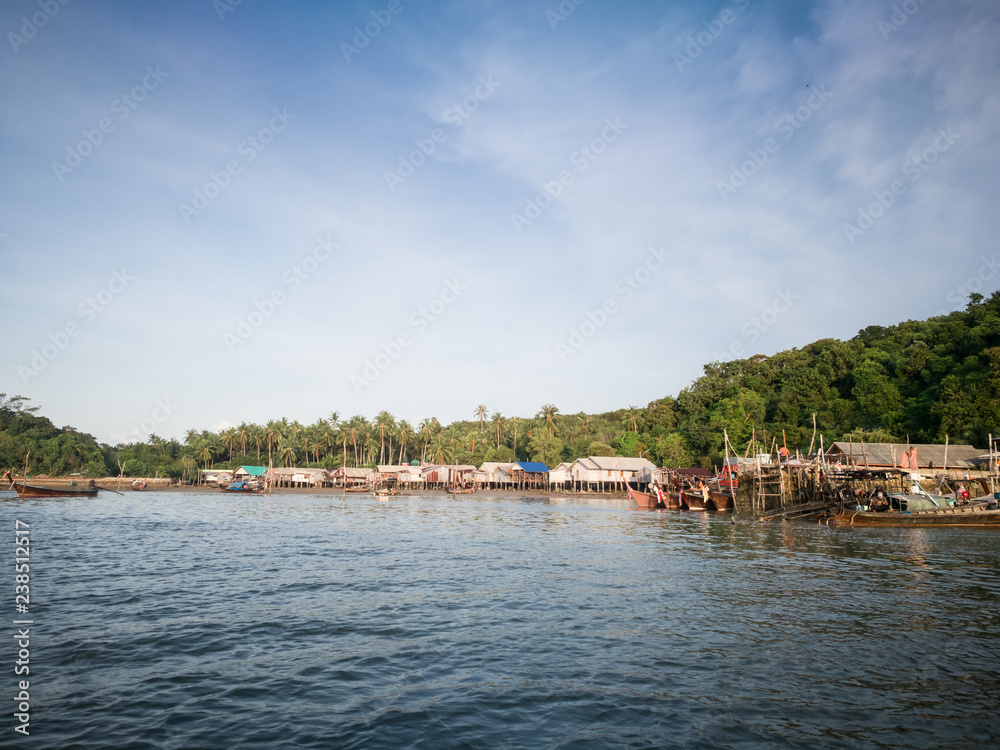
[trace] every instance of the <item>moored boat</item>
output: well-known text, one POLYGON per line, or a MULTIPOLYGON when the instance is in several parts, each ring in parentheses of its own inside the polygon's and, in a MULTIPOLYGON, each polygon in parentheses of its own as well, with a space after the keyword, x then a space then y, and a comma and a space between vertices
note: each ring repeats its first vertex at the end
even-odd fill
POLYGON ((901 511, 897 510, 875 511, 850 510, 846 509, 828 519, 827 523, 834 525, 867 526, 910 526, 931 527, 954 526, 1000 526, 1000 505, 994 502, 980 504, 948 507, 925 510, 901 511))
POLYGON ((709 509, 713 509, 717 511, 724 511, 734 509, 734 504, 733 495, 727 492, 710 489, 707 505, 709 509))
POLYGON ((650 485, 651 492, 643 492, 633 489, 626 483, 627 491, 630 507, 641 509, 679 509, 679 502, 670 495, 664 492, 657 482, 655 482, 650 485))
POLYGON ((219 487, 222 492, 239 493, 260 493, 264 492, 264 487, 245 481, 236 481, 226 486, 219 487))
POLYGON ((681 492, 681 498, 682 508, 691 511, 707 511, 707 501, 706 494, 699 490, 693 489, 688 489, 681 492))
POLYGON ((135 479, 132 483, 132 489, 136 491, 142 491, 146 489, 147 485, 146 481, 142 479, 135 479))
POLYGON ((99 489, 92 484, 86 488, 66 488, 48 487, 12 481, 10 489, 15 491, 19 497, 23 498, 28 497, 96 497, 99 489))

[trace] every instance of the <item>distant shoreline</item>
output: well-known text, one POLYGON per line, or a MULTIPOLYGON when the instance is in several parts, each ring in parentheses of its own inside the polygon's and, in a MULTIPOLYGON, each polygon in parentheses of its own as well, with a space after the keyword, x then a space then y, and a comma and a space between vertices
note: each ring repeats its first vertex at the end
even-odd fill
MULTIPOLYGON (((108 491, 119 491, 123 493, 161 492, 211 494, 225 494, 214 485, 169 484, 170 479, 145 479, 148 488, 141 491, 132 489, 133 478, 108 477, 93 480, 95 485, 108 491)), ((601 498, 611 500, 626 498, 624 493, 570 493, 545 489, 503 490, 482 489, 470 494, 495 497, 524 497, 528 496, 601 498)), ((282 487, 273 489, 272 494, 279 495, 293 494, 343 496, 371 496, 373 491, 359 492, 344 492, 341 488, 323 487, 282 487)), ((26 482, 46 486, 87 488, 91 479, 79 477, 33 477, 26 482)), ((452 496, 446 490, 434 489, 405 489, 387 497, 426 496, 452 496)), ((14 477, 20 482, 22 478, 14 477)))

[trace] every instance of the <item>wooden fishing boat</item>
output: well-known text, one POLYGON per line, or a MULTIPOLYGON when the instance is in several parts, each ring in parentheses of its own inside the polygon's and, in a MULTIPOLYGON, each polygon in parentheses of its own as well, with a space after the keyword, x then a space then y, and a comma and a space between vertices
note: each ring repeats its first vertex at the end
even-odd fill
POLYGON ((671 495, 664 492, 660 486, 654 482, 651 486, 652 492, 642 492, 633 489, 626 482, 630 507, 641 509, 664 509, 675 510, 680 509, 679 500, 671 495))
POLYGON ((472 488, 461 488, 449 487, 445 490, 450 494, 473 494, 476 490, 472 488))
POLYGON ((996 526, 1000 527, 1000 505, 994 502, 980 504, 910 511, 891 510, 878 512, 846 509, 826 520, 830 525, 871 526, 956 527, 996 526))
POLYGON ((237 481, 225 486, 225 485, 219 487, 222 492, 235 493, 263 493, 265 488, 245 481, 237 481))
POLYGON ((656 493, 641 492, 637 490, 633 490, 630 486, 626 485, 630 507, 641 509, 648 509, 650 510, 658 508, 659 498, 656 493))
POLYGON ((346 493, 351 492, 364 492, 366 493, 371 491, 372 487, 368 485, 361 486, 342 487, 341 490, 346 493))
POLYGON ((15 491, 20 498, 30 497, 96 497, 99 489, 91 483, 87 488, 61 487, 48 487, 12 481, 10 489, 15 491))
POLYGON ((734 504, 733 495, 727 492, 710 489, 709 494, 708 505, 709 509, 713 509, 717 511, 724 511, 734 509, 734 504))
POLYGON ((142 479, 135 479, 132 483, 132 489, 136 491, 144 491, 147 487, 147 483, 142 479))
POLYGON ((682 508, 691 511, 707 511, 707 502, 704 495, 701 491, 693 489, 688 489, 681 492, 681 498, 682 508))

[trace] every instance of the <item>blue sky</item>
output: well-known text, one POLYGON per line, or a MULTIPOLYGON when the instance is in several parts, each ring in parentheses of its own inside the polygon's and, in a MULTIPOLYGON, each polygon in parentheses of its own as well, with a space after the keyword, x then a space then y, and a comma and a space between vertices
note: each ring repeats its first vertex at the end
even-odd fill
POLYGON ((0 249, 5 279, 0 295, 7 336, 0 359, 0 391, 26 395, 59 425, 71 424, 109 442, 257 421, 390 412, 399 418, 471 419, 478 403, 507 415, 529 416, 549 402, 565 413, 606 411, 678 393, 712 360, 776 351, 961 308, 970 290, 988 294, 998 287, 996 194, 1000 177, 1000 6, 987 1, 825 2, 445 2, 266 3, 261 0, 154 3, 11 0, 0 10, 0 249))

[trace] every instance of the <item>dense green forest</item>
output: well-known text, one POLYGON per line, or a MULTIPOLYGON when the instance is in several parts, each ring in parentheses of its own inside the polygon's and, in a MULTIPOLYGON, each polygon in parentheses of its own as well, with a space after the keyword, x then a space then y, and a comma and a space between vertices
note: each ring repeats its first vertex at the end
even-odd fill
POLYGON ((0 465, 22 470, 29 450, 29 472, 53 476, 80 472, 93 477, 106 475, 192 477, 199 468, 234 468, 242 464, 262 464, 335 467, 423 461, 480 465, 484 461, 535 460, 551 466, 588 455, 644 456, 660 466, 720 465, 724 431, 742 452, 754 435, 766 451, 775 439, 805 453, 813 438, 813 417, 826 442, 850 438, 872 442, 904 441, 970 443, 984 448, 988 434, 1000 434, 1000 290, 988 299, 973 293, 965 310, 919 322, 911 321, 890 327, 870 326, 848 341, 824 339, 799 349, 704 366, 704 375, 675 396, 602 414, 562 414, 555 404, 546 404, 532 417, 506 417, 480 404, 466 420, 443 425, 433 417, 414 425, 383 411, 371 419, 334 412, 307 425, 285 419, 230 428, 219 432, 189 430, 182 442, 153 435, 144 443, 107 446, 71 427, 56 428, 22 397, 0 394, 0 465))

